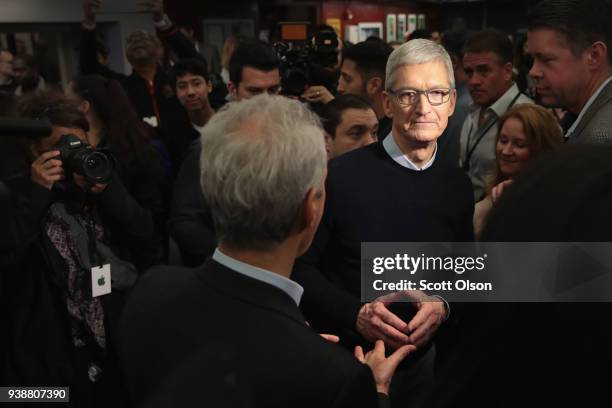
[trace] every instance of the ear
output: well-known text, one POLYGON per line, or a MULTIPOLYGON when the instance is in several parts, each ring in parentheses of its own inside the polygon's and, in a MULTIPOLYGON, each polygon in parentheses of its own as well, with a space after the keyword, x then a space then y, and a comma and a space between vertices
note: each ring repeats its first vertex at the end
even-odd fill
POLYGON ((333 149, 333 140, 331 136, 326 132, 324 132, 325 143, 325 147, 327 152, 328 158, 328 160, 331 159, 331 153, 333 149))
POLYGON ((454 88, 451 92, 451 94, 449 102, 449 117, 453 115, 456 107, 457 96, 457 92, 454 88))
POLYGON ((233 82, 231 81, 229 81, 227 85, 228 92, 231 98, 231 99, 235 100, 237 95, 237 88, 233 82))
POLYGON ((511 82, 513 78, 513 64, 510 62, 506 62, 503 67, 504 79, 511 82))
POLYGON ((371 77, 373 78, 369 79, 366 85, 366 92, 368 96, 373 95, 374 95, 383 91, 383 82, 382 78, 378 77, 371 77))
MULTIPOLYGON (((209 79, 207 82, 207 93, 210 94, 212 92, 213 88, 212 82, 209 79)), ((229 89, 229 86, 228 87, 229 89)))
POLYGON ((604 42, 598 41, 593 44, 587 49, 587 62, 589 70, 598 70, 602 65, 607 63, 608 55, 609 50, 604 42))
POLYGON ((390 118, 394 118, 393 117, 391 106, 391 102, 392 104, 391 98, 394 97, 387 92, 388 91, 383 91, 382 96, 383 94, 383 107, 385 115, 390 118))

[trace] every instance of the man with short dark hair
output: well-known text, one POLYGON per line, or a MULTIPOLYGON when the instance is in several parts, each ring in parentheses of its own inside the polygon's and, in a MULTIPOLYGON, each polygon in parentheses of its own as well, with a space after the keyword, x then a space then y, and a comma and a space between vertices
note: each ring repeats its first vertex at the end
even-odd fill
MULTIPOLYGON (((215 228, 200 187, 198 178, 201 147, 198 138, 190 147, 185 156, 176 180, 168 224, 171 235, 178 245, 184 266, 196 266, 201 264, 214 250, 217 243, 215 228)), ((230 81, 228 89, 233 100, 240 101, 261 93, 277 94, 280 90, 279 60, 271 47, 259 41, 246 41, 239 46, 233 54, 230 60, 230 81)))
POLYGON ((612 28, 610 22, 612 11, 612 0, 545 0, 538 4, 528 16, 528 50, 535 60, 530 73, 535 82, 536 91, 542 103, 548 106, 565 108, 578 117, 565 135, 570 143, 579 142, 612 143, 612 137, 612 45, 612 28))
POLYGON ((325 132, 326 149, 328 153, 328 158, 331 159, 350 151, 377 141, 378 120, 374 111, 368 101, 357 95, 344 94, 337 97, 323 107, 320 115, 325 132))
POLYGON ((383 92, 385 88, 385 69, 389 56, 393 50, 389 45, 381 41, 365 41, 347 48, 344 52, 338 88, 338 94, 356 94, 365 96, 373 107, 379 120, 378 139, 383 140, 391 130, 391 120, 385 115, 383 104, 383 92))
POLYGON ((174 86, 175 93, 184 110, 184 114, 169 118, 161 125, 162 133, 172 135, 172 142, 166 146, 171 158, 177 167, 181 164, 188 149, 193 141, 199 138, 205 125, 214 113, 208 97, 212 89, 212 85, 209 79, 206 62, 198 59, 184 59, 178 61, 169 72, 169 76, 174 86))
POLYGON ((263 93, 274 94, 278 94, 280 90, 280 75, 279 70, 280 62, 273 48, 262 42, 257 40, 247 40, 240 43, 230 59, 229 66, 229 77, 228 90, 232 100, 238 100, 248 98, 263 93))
POLYGON ((20 55, 13 60, 13 72, 15 81, 18 85, 15 90, 15 94, 18 96, 38 90, 42 90, 46 88, 45 80, 40 76, 38 66, 37 68, 35 59, 30 55, 20 55))
POLYGON ((527 103, 532 103, 531 99, 521 93, 517 86, 513 81, 513 46, 507 35, 495 30, 486 30, 474 34, 468 38, 464 48, 463 65, 473 103, 471 110, 464 122, 461 133, 460 144, 460 164, 467 173, 472 181, 474 193, 474 198, 477 202, 485 195, 486 183, 489 178, 496 168, 494 147, 499 126, 499 119, 506 111, 516 104, 527 103))
POLYGON ((203 128, 214 113, 209 101, 208 96, 212 89, 212 85, 209 79, 207 65, 204 61, 193 59, 184 59, 177 62, 173 67, 171 71, 177 97, 185 109, 189 117, 190 123, 200 136, 203 128))

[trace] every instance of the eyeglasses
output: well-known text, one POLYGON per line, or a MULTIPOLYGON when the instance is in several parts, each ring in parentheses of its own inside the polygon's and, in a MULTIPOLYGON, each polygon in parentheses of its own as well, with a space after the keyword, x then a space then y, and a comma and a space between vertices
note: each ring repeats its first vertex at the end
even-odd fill
POLYGON ((405 106, 410 106, 417 103, 421 94, 425 95, 430 105, 437 106, 445 103, 449 101, 452 90, 451 88, 438 88, 421 91, 417 90, 386 91, 395 97, 400 105, 405 106))

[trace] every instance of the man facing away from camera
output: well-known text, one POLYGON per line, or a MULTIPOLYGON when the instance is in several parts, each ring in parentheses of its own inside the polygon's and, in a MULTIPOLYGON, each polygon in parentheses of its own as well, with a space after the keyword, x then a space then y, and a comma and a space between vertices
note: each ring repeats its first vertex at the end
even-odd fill
MULTIPOLYGON (((290 278, 295 258, 307 250, 318 227, 325 203, 325 181, 327 160, 322 129, 316 116, 300 103, 280 96, 261 95, 245 101, 233 103, 213 116, 206 127, 202 141, 200 181, 214 221, 219 243, 212 257, 196 269, 165 267, 152 270, 144 276, 131 296, 121 326, 120 350, 130 393, 135 404, 156 398, 153 394, 176 368, 203 350, 216 350, 221 346, 236 357, 235 377, 244 381, 253 407, 366 407, 388 402, 381 394, 387 394, 396 365, 415 348, 411 345, 403 346, 385 359, 383 342, 378 342, 374 351, 364 356, 361 347, 355 351, 357 358, 370 366, 371 370, 340 347, 322 338, 308 326, 298 306, 304 289, 290 278)), ((201 366, 202 379, 216 369, 211 366, 201 366)), ((206 400, 206 382, 202 380, 200 398, 206 400)))

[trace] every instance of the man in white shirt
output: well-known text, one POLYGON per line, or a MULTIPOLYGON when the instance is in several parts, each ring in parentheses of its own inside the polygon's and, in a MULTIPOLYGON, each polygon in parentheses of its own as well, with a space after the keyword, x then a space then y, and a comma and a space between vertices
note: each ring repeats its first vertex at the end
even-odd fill
POLYGON ((537 94, 544 105, 555 107, 564 107, 578 117, 565 136, 569 142, 612 143, 612 57, 612 29, 609 18, 612 13, 612 2, 591 0, 545 0, 533 9, 529 16, 528 25, 528 47, 535 60, 530 73, 535 82, 537 94))
POLYGON ((473 35, 465 42, 463 63, 473 104, 463 124, 460 140, 460 164, 472 181, 475 201, 479 201, 486 193, 486 188, 490 178, 496 169, 495 152, 495 146, 499 125, 499 119, 508 109, 517 104, 533 102, 526 96, 521 94, 517 86, 513 81, 513 48, 510 39, 503 33, 493 30, 484 30, 473 35))

